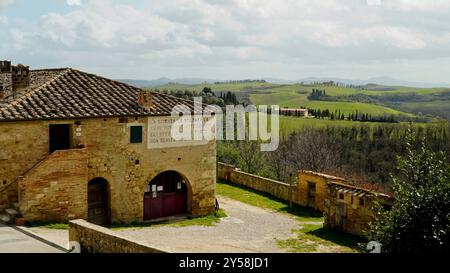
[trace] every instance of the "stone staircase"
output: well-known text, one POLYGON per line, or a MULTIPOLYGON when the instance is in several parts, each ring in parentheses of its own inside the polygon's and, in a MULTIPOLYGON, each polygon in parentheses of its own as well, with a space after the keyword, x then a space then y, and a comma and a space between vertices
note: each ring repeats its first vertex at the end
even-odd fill
POLYGON ((18 193, 17 191, 13 198, 8 197, 8 190, 13 184, 17 184, 20 179, 23 179, 23 176, 30 172, 41 164, 51 156, 50 154, 43 159, 34 165, 15 180, 4 186, 0 189, 0 197, 4 196, 3 199, 6 200, 6 209, 4 205, 0 208, 0 223, 7 224, 14 223, 16 217, 21 215, 20 210, 20 204, 17 202, 18 198, 18 193))
POLYGON ((13 206, 2 211, 0 211, 0 223, 7 224, 14 223, 16 217, 20 215, 19 204, 20 203, 13 203, 13 206))

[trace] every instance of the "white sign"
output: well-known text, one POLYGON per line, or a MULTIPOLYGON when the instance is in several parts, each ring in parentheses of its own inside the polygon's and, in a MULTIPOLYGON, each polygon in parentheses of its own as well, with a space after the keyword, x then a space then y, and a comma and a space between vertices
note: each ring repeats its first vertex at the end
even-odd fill
MULTIPOLYGON (((173 139, 172 134, 172 125, 181 118, 175 117, 171 117, 153 117, 149 118, 148 123, 148 149, 167 148, 176 147, 193 146, 197 146, 204 145, 208 144, 208 140, 205 140, 202 136, 201 140, 192 140, 194 137, 191 138, 191 140, 178 140, 173 139)), ((212 118, 197 116, 193 116, 195 117, 189 118, 193 120, 192 125, 191 134, 196 135, 203 136, 203 128, 194 128, 194 121, 196 120, 203 119, 203 122, 206 122, 212 118)))
POLYGON ((157 189, 157 191, 163 191, 163 186, 158 186, 157 189))
POLYGON ((150 191, 155 192, 156 192, 156 185, 152 185, 152 190, 150 191))

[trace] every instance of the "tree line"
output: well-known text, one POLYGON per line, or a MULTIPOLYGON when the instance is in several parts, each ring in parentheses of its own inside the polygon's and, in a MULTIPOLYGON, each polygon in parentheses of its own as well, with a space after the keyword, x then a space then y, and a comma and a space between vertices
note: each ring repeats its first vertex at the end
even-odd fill
MULTIPOLYGON (((393 124, 387 124, 374 127, 362 125, 350 127, 329 126, 324 128, 306 127, 281 138, 278 150, 266 153, 260 152, 258 143, 250 141, 223 141, 218 144, 218 160, 235 165, 248 172, 286 182, 300 170, 310 170, 342 176, 356 183, 375 183, 389 186, 389 173, 395 172, 396 158, 405 154, 406 148, 404 140, 407 134, 407 125, 393 124)), ((450 128, 448 123, 423 127, 414 125, 414 130, 419 137, 426 137, 428 146, 434 151, 444 151, 450 154, 450 128)), ((413 143, 414 147, 420 147, 413 143)))
POLYGON ((217 97, 215 92, 209 87, 204 87, 201 92, 190 90, 172 90, 162 89, 164 90, 155 89, 154 91, 184 99, 193 100, 194 97, 202 97, 203 103, 213 105, 217 105, 221 107, 225 107, 227 105, 235 105, 239 104, 239 100, 233 92, 228 91, 224 92, 220 92, 217 97))

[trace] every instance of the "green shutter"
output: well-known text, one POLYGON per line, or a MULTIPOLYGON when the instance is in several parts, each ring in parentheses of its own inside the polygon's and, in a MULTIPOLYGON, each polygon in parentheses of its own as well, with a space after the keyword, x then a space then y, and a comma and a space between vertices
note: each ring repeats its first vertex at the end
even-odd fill
POLYGON ((130 143, 142 143, 142 126, 131 126, 130 129, 130 143))

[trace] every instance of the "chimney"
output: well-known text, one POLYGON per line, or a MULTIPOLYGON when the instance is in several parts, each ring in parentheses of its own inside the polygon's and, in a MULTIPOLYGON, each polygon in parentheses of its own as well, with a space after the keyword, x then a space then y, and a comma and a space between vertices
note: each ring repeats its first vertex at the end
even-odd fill
POLYGON ((0 61, 0 73, 11 73, 11 63, 12 62, 4 60, 6 61, 0 61))
POLYGON ((27 89, 30 85, 30 77, 29 66, 25 66, 21 64, 12 67, 12 85, 13 93, 16 93, 24 89, 27 89))
POLYGON ((7 96, 10 92, 12 88, 11 85, 12 81, 11 74, 11 62, 9 61, 0 61, 0 100, 1 100, 7 96))
POLYGON ((30 85, 30 74, 29 67, 20 64, 16 66, 11 65, 11 61, 0 61, 0 99, 3 99, 7 97, 15 95, 21 91, 28 88, 30 85))
POLYGON ((149 92, 141 90, 138 94, 138 101, 137 101, 139 105, 147 109, 149 111, 152 106, 152 94, 149 92))

